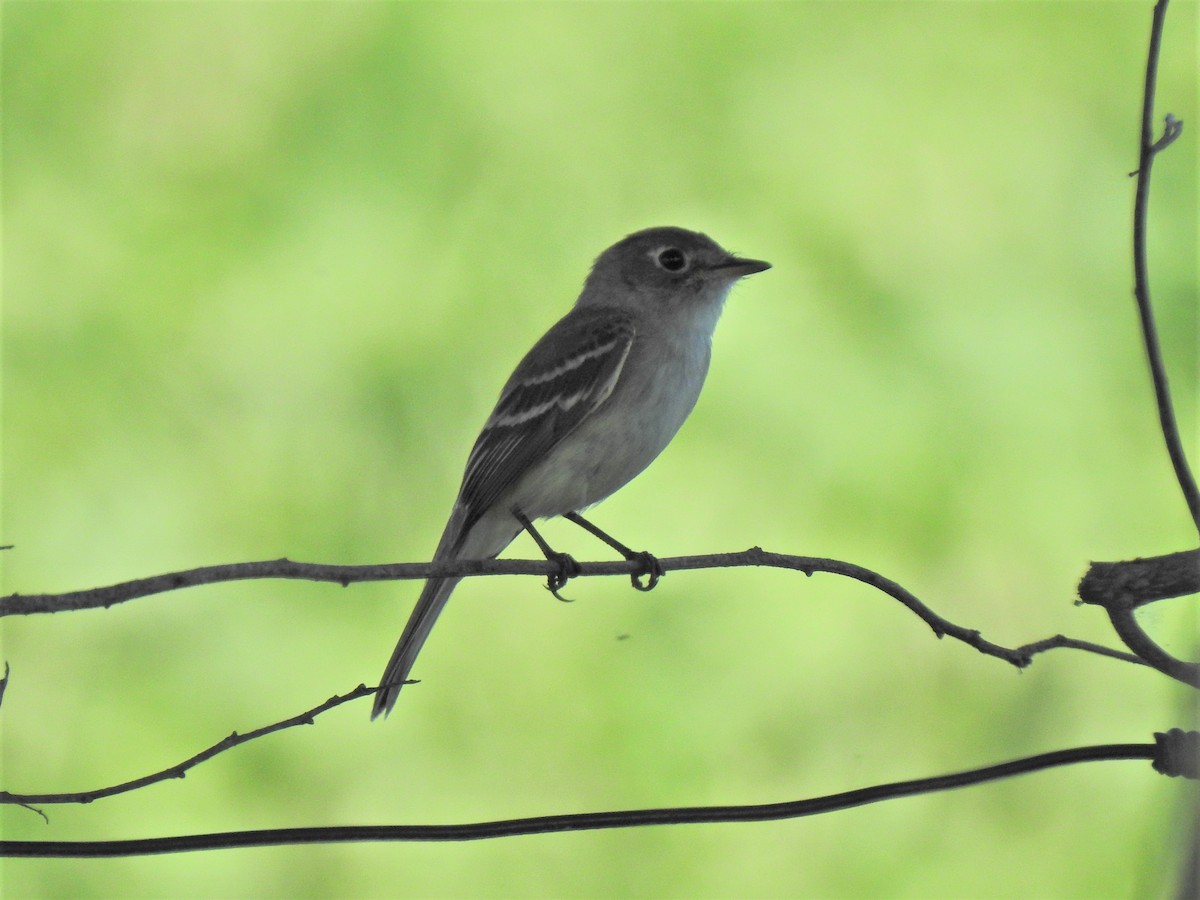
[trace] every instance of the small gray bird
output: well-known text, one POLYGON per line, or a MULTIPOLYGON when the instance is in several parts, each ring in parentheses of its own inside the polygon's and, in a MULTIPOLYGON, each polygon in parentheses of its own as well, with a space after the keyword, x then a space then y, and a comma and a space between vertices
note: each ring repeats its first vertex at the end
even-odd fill
MULTIPOLYGON (((493 559, 525 528, 548 556, 569 569, 570 557, 552 552, 530 524, 535 519, 566 515, 629 557, 642 559, 654 582, 657 564, 648 554, 636 554, 580 517, 578 512, 608 497, 645 469, 671 441, 695 405, 709 366, 713 332, 730 288, 739 278, 771 268, 766 262, 732 256, 705 235, 670 226, 635 232, 600 254, 574 307, 533 346, 508 380, 469 457, 460 490, 433 560, 493 559)), ((416 658, 459 578, 429 578, 385 669, 371 717, 390 712, 416 658)), ((566 574, 550 578, 552 590, 566 582, 566 574)))

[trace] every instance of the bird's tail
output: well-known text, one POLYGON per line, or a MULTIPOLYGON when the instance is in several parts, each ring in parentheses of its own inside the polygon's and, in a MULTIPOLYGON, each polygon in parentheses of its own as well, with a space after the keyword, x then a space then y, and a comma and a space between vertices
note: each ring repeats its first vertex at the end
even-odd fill
POLYGON ((436 620, 461 578, 432 578, 427 581, 399 640, 386 667, 376 694, 371 719, 390 712, 411 669, 436 620))
MULTIPOLYGON (((427 580, 382 677, 372 710, 372 720, 390 712, 415 660, 442 610, 461 578, 447 577, 427 580)), ((460 559, 490 559, 499 554, 514 538, 521 528, 517 519, 509 514, 484 517, 468 524, 466 507, 457 502, 434 555, 434 560, 442 562, 460 559)))

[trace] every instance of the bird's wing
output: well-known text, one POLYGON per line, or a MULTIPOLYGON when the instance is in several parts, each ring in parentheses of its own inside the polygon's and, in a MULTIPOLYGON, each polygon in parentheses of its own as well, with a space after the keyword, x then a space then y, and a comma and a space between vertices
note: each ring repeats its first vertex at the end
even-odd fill
POLYGON ((620 376, 635 336, 633 317, 625 311, 613 309, 576 309, 561 320, 532 348, 511 376, 469 457, 459 498, 467 513, 461 535, 490 508, 497 498, 609 398, 620 376))

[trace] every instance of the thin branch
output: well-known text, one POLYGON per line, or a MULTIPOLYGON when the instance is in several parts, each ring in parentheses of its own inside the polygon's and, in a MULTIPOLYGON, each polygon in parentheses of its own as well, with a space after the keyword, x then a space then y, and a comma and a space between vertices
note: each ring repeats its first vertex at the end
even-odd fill
POLYGON ((241 847, 379 841, 465 841, 525 835, 655 825, 771 821, 822 814, 896 798, 958 788, 1063 765, 1093 761, 1127 759, 1159 759, 1159 744, 1112 744, 1067 749, 949 775, 882 785, 811 799, 756 805, 667 808, 556 815, 453 825, 361 826, 296 828, 202 834, 134 840, 72 842, 62 841, 0 841, 0 857, 65 857, 88 858, 144 855, 241 847))
POLYGON ((292 717, 242 734, 234 732, 212 746, 177 764, 161 771, 106 788, 74 793, 23 794, 0 791, 0 803, 18 804, 32 808, 32 804, 57 804, 72 803, 87 804, 96 800, 139 789, 155 783, 177 778, 182 779, 190 769, 232 748, 264 736, 300 725, 312 725, 317 716, 340 705, 375 693, 377 689, 360 685, 349 693, 332 697, 315 707, 292 717))
POLYGON ((1146 633, 1136 619, 1135 610, 1140 604, 1134 598, 1128 598, 1124 601, 1114 600, 1099 604, 1104 608, 1114 629, 1125 645, 1149 665, 1167 675, 1193 687, 1200 688, 1200 664, 1181 660, 1166 651, 1146 633))
POLYGON ((1136 655, 1090 642, 1064 636, 1060 634, 1016 648, 1016 652, 1031 656, 1054 649, 1065 648, 1075 649, 1139 665, 1150 665, 1136 655))
MULTIPOLYGON (((295 562, 283 559, 203 567, 134 580, 103 587, 60 594, 12 595, 0 598, 0 616, 69 611, 112 606, 132 599, 200 585, 251 579, 279 578, 332 582, 345 586, 360 582, 451 576, 466 577, 489 575, 549 575, 559 572, 557 564, 542 560, 471 560, 430 563, 405 563, 351 566, 295 562)), ((737 567, 769 567, 803 572, 806 576, 821 572, 850 578, 872 587, 897 600, 926 623, 938 638, 950 637, 1019 668, 1027 667, 1036 653, 1062 646, 1124 660, 1127 656, 1089 643, 1058 637, 1011 649, 984 639, 979 631, 960 626, 937 614, 899 583, 864 567, 840 560, 771 553, 755 547, 740 552, 659 559, 662 572, 737 567)), ((629 575, 643 570, 641 560, 579 563, 579 576, 629 575)))
POLYGON ((1162 357, 1151 303, 1147 257, 1147 213, 1149 200, 1151 168, 1156 155, 1168 147, 1182 133, 1183 123, 1168 113, 1162 136, 1156 140, 1154 136, 1154 104, 1162 33, 1168 0, 1158 0, 1154 9, 1146 69, 1142 112, 1138 169, 1133 220, 1134 291, 1148 363, 1152 377, 1160 424, 1167 450, 1177 479, 1196 528, 1200 533, 1200 492, 1188 464, 1176 423, 1165 366, 1162 357))

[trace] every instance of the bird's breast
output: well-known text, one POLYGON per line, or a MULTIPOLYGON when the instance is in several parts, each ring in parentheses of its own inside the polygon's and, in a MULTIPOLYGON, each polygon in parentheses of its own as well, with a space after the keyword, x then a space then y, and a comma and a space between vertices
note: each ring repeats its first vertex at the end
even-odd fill
POLYGON ((690 342, 668 340, 633 346, 613 392, 602 405, 556 446, 542 463, 533 467, 515 488, 513 503, 532 517, 546 517, 583 509, 602 500, 634 478, 658 456, 676 434, 697 402, 708 368, 710 346, 706 335, 690 342))

